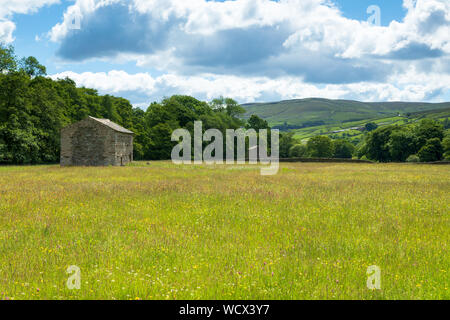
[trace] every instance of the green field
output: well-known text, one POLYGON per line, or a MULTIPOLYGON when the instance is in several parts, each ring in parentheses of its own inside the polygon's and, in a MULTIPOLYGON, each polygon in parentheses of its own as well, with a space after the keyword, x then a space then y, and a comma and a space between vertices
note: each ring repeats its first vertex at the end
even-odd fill
POLYGON ((416 123, 425 118, 441 121, 450 117, 450 103, 418 103, 396 102, 370 103, 345 100, 334 100, 311 98, 312 99, 290 100, 272 103, 259 103, 243 105, 247 112, 243 118, 249 118, 253 113, 266 120, 273 128, 285 124, 292 126, 304 126, 290 129, 294 133, 294 137, 304 142, 312 137, 321 135, 336 139, 346 139, 356 144, 363 140, 364 132, 358 129, 362 128, 369 122, 373 122, 381 127, 391 125, 401 125, 416 123), (322 124, 315 123, 322 122, 322 124))
POLYGON ((413 122, 417 119, 412 120, 405 117, 397 116, 399 117, 393 117, 369 120, 357 121, 350 122, 338 124, 334 124, 318 126, 309 127, 300 129, 292 130, 295 134, 294 137, 301 140, 306 140, 311 137, 320 135, 327 136, 338 139, 346 138, 350 140, 357 139, 361 140, 363 138, 364 132, 357 130, 351 128, 362 127, 368 122, 372 122, 375 123, 379 126, 396 125, 403 125, 408 122, 406 121, 413 122), (333 132, 339 130, 346 130, 337 134, 333 132))
POLYGON ((375 123, 380 127, 388 126, 392 125, 401 126, 417 123, 426 118, 442 122, 445 118, 450 118, 450 110, 441 113, 438 109, 433 112, 418 113, 408 116, 400 116, 376 119, 359 121, 348 122, 339 124, 335 124, 316 126, 299 129, 291 130, 294 134, 294 138, 305 141, 314 136, 327 136, 333 139, 346 139, 356 144, 364 139, 366 132, 354 128, 362 128, 366 123, 371 122, 375 123), (342 131, 337 133, 334 131, 342 131))
POLYGON ((264 119, 272 126, 281 125, 285 122, 290 125, 296 125, 310 127, 308 123, 320 121, 325 125, 340 124, 344 124, 349 122, 362 121, 367 122, 373 120, 394 117, 411 113, 416 113, 421 114, 425 112, 440 113, 442 117, 450 117, 450 103, 426 103, 404 102, 380 102, 376 103, 347 100, 334 100, 315 98, 290 100, 270 103, 260 103, 246 104, 242 105, 247 112, 244 117, 246 119, 255 114, 264 119))
POLYGON ((168 162, 151 162, 120 168, 62 168, 58 166, 0 167, 0 299, 354 299, 449 299, 450 261, 449 249, 450 239, 449 203, 450 171, 448 166, 393 164, 283 164, 277 176, 261 176, 259 168, 248 166, 176 166, 168 162), (381 267, 382 290, 368 290, 366 270, 371 264, 381 267), (81 290, 66 289, 66 270, 71 264, 81 268, 81 290))

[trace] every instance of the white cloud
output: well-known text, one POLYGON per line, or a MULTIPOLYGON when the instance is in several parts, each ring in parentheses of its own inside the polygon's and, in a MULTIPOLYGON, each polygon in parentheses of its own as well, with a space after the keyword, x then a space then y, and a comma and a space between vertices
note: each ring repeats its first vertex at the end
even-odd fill
POLYGON ((76 0, 75 4, 68 7, 63 17, 63 22, 57 24, 53 27, 49 33, 50 39, 55 42, 59 41, 65 37, 73 28, 74 19, 79 19, 81 23, 84 17, 93 13, 100 8, 112 5, 113 4, 121 2, 121 0, 76 0))
POLYGON ((182 76, 174 74, 165 74, 157 77, 153 77, 147 73, 129 74, 124 71, 111 71, 107 73, 95 73, 87 72, 83 73, 65 72, 50 76, 54 79, 69 77, 75 81, 78 85, 97 89, 101 92, 119 95, 134 92, 137 98, 132 103, 139 106, 148 105, 151 101, 159 99, 163 96, 169 96, 173 94, 184 94, 196 96, 201 99, 210 100, 216 97, 223 96, 231 97, 242 103, 248 102, 315 97, 320 97, 334 99, 356 99, 364 101, 412 101, 435 100, 432 96, 435 92, 445 90, 450 82, 450 75, 432 74, 419 72, 412 66, 405 74, 391 76, 388 83, 366 83, 316 85, 305 83, 301 78, 289 77, 274 79, 263 77, 243 77, 206 74, 194 76, 182 76))
POLYGON ((59 3, 59 0, 0 0, 0 17, 6 17, 17 13, 22 14, 26 14, 36 12, 40 8, 46 5, 49 5, 59 3))
POLYGON ((15 29, 15 25, 13 22, 9 21, 1 21, 0 19, 0 43, 10 43, 14 40, 13 35, 13 33, 15 29))
MULTIPOLYGON (((168 22, 171 18, 176 20, 176 24, 170 27, 177 33, 188 35, 210 35, 224 30, 239 29, 247 29, 251 27, 282 27, 289 30, 291 34, 284 42, 285 48, 300 47, 318 51, 326 51, 345 58, 356 58, 368 54, 384 55, 404 47, 411 43, 421 43, 433 49, 441 49, 450 54, 450 0, 405 0, 404 5, 408 11, 403 22, 393 21, 388 27, 374 27, 365 22, 345 18, 337 8, 325 0, 281 0, 277 2, 269 0, 240 0, 219 2, 200 0, 131 0, 128 7, 130 15, 138 14, 145 15, 148 19, 148 33, 159 25, 168 22), (432 31, 432 38, 427 30, 432 31)), ((75 4, 68 8, 63 22, 55 26, 50 32, 50 36, 53 41, 61 41, 69 34, 72 19, 76 11, 82 18, 96 13, 101 8, 126 2, 119 0, 78 0, 75 4)))
POLYGON ((297 31, 288 38, 284 45, 288 47, 302 46, 317 51, 331 51, 337 56, 345 58, 360 58, 366 55, 386 55, 413 44, 419 43, 432 49, 438 49, 450 54, 450 0, 418 0, 414 2, 406 0, 404 4, 408 11, 402 22, 393 21, 387 26, 373 26, 366 22, 348 19, 336 12, 331 12, 327 15, 325 9, 320 16, 314 16, 297 24, 297 31))
POLYGON ((388 26, 373 26, 366 22, 346 18, 330 0, 240 0, 220 2, 201 0, 77 0, 66 12, 63 22, 53 27, 49 34, 50 40, 60 42, 59 55, 63 58, 78 61, 90 59, 118 59, 135 62, 138 67, 157 69, 164 74, 156 78, 147 73, 131 75, 119 70, 106 73, 93 73, 69 74, 79 84, 94 87, 104 92, 121 93, 136 92, 132 102, 142 105, 144 99, 156 99, 175 93, 189 94, 208 99, 221 95, 234 97, 241 102, 309 97, 350 98, 372 101, 389 100, 438 100, 450 92, 450 0, 404 0, 403 5, 407 11, 403 21, 392 21, 388 26), (70 26, 76 13, 81 17, 81 30, 72 31, 70 26))
POLYGON ((68 77, 75 81, 78 85, 90 88, 94 88, 104 92, 108 92, 115 93, 127 91, 152 92, 154 89, 155 80, 147 73, 140 73, 131 75, 123 71, 113 70, 107 73, 101 72, 97 73, 87 72, 79 74, 69 71, 56 74, 51 76, 53 79, 64 78, 68 77))
POLYGON ((44 6, 59 3, 59 0, 0 0, 0 43, 10 43, 14 41, 13 33, 15 29, 15 24, 10 20, 14 14, 24 14, 35 13, 40 8, 44 6))

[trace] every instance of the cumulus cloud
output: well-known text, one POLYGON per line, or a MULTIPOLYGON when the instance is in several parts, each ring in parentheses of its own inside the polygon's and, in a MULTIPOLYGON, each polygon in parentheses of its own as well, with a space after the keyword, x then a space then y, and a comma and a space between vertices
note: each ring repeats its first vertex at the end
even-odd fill
MULTIPOLYGON (((450 4, 447 0, 429 0, 405 1, 404 6, 408 11, 403 22, 393 21, 388 27, 374 27, 365 22, 345 18, 339 10, 328 2, 323 0, 240 0, 220 2, 201 0, 186 1, 182 0, 154 0, 150 1, 136 0, 129 1, 115 0, 79 0, 69 8, 64 20, 50 31, 51 40, 62 41, 62 46, 71 44, 69 40, 87 38, 94 35, 115 39, 120 36, 123 40, 132 40, 136 43, 128 50, 155 50, 170 46, 190 43, 193 37, 208 44, 218 45, 217 40, 227 36, 232 39, 224 39, 226 44, 241 44, 252 36, 272 30, 278 30, 277 41, 284 43, 271 43, 277 47, 270 50, 280 50, 298 47, 331 52, 347 58, 360 57, 365 54, 385 54, 406 46, 412 42, 426 45, 433 49, 440 49, 449 52, 450 4), (83 26, 80 31, 71 32, 71 20, 76 13, 83 19, 83 26), (132 36, 132 39, 124 39, 124 35, 132 36)), ((107 55, 124 51, 123 43, 115 42, 115 47, 107 55)), ((91 56, 105 54, 100 44, 97 52, 92 51, 91 56)), ((244 48, 249 49, 256 44, 250 42, 244 48)), ((75 58, 66 53, 62 50, 62 55, 68 58, 75 58)), ((269 41, 273 35, 269 34, 265 39, 269 41)), ((261 51, 268 49, 262 46, 261 51)), ((260 41, 259 45, 266 45, 260 41)))
POLYGON ((0 19, 0 43, 10 43, 14 40, 13 35, 13 33, 15 29, 15 25, 13 22, 9 21, 1 21, 0 19))
POLYGON ((59 0, 13 0, 15 1, 7 0, 0 0, 0 43, 10 43, 14 41, 13 33, 15 29, 15 24, 10 20, 14 14, 27 14, 36 12, 40 8, 47 5, 51 5, 59 2, 59 0))
MULTIPOLYGON (((134 83, 136 92, 141 92, 143 78, 150 82, 144 90, 148 96, 175 92, 196 94, 208 97, 221 94, 233 96, 242 101, 260 99, 316 96, 337 97, 358 97, 369 100, 401 100, 436 99, 448 90, 450 43, 450 0, 404 0, 406 15, 402 21, 392 21, 388 26, 374 26, 364 21, 357 21, 344 17, 332 0, 239 0, 219 2, 202 0, 78 0, 68 8, 63 22, 53 27, 49 34, 51 40, 60 43, 58 54, 63 59, 77 61, 99 58, 124 58, 135 62, 139 66, 159 69, 165 75, 154 78, 148 74, 134 75, 127 79, 134 83), (407 83, 399 83, 405 73, 412 77, 410 69, 414 68, 414 77, 407 83), (81 21, 81 29, 71 28, 75 16, 81 21), (428 84, 420 83, 426 73, 428 84), (432 80, 439 75, 442 83, 432 80)), ((113 79, 109 83, 115 83, 119 73, 112 72, 105 74, 73 74, 82 83, 99 76, 113 79)))
POLYGON ((103 93, 110 93, 118 95, 131 92, 135 92, 135 105, 140 105, 146 102, 156 100, 161 97, 176 94, 184 94, 193 95, 202 99, 209 100, 221 96, 233 97, 242 102, 255 101, 260 98, 267 98, 272 97, 276 99, 283 97, 294 98, 314 92, 318 95, 327 93, 329 97, 338 97, 343 93, 335 89, 330 90, 326 89, 322 90, 312 85, 307 84, 296 78, 271 79, 266 77, 242 77, 227 75, 204 74, 193 76, 185 76, 173 74, 164 74, 155 78, 147 73, 129 74, 123 71, 114 70, 107 73, 95 73, 87 72, 83 73, 63 72, 50 76, 54 79, 62 79, 68 77, 74 80, 79 86, 92 87, 103 93))
POLYGON ((155 78, 147 73, 129 74, 123 71, 115 71, 95 73, 88 72, 82 73, 64 72, 50 76, 54 79, 69 77, 75 81, 77 85, 95 88, 104 93, 129 96, 135 106, 148 106, 149 102, 158 100, 162 97, 177 94, 193 95, 201 99, 210 100, 216 97, 223 96, 233 97, 241 103, 259 101, 271 101, 312 97, 320 97, 334 99, 354 99, 366 101, 416 101, 433 100, 438 101, 437 96, 448 88, 450 81, 450 75, 432 74, 418 70, 414 67, 410 67, 404 74, 390 76, 386 83, 361 82, 357 83, 317 85, 305 82, 301 78, 291 77, 286 77, 274 79, 267 77, 248 77, 225 75, 204 74, 193 76, 185 76, 173 74, 164 74, 155 78))

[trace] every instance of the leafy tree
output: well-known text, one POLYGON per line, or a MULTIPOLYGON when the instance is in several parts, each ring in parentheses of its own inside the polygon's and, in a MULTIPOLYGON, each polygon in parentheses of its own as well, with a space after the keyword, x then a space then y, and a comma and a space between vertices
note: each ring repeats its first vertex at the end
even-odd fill
POLYGON ((392 160, 391 153, 389 148, 389 144, 391 133, 397 128, 394 126, 389 126, 385 127, 379 128, 369 133, 366 139, 366 144, 364 148, 366 157, 371 160, 374 160, 382 162, 388 162, 392 160))
POLYGON ((0 161, 4 163, 25 164, 36 162, 39 160, 39 149, 38 142, 33 133, 33 127, 24 127, 19 121, 18 116, 14 114, 10 116, 9 122, 0 126, 0 139, 3 143, 2 148, 2 152, 0 155, 0 161))
MULTIPOLYGON (((213 109, 212 105, 198 100, 192 97, 176 95, 165 99, 160 103, 152 103, 145 113, 144 128, 145 134, 140 133, 136 136, 137 152, 142 153, 144 158, 149 159, 169 159, 174 144, 171 140, 171 134, 175 129, 184 128, 189 130, 193 136, 194 122, 198 120, 203 122, 203 130, 207 130, 213 128, 220 130, 225 137, 226 129, 237 129, 244 123, 239 119, 232 117, 227 110, 227 106, 221 109, 217 108, 213 109)), ((224 106, 234 104, 228 99, 223 99, 224 106)))
POLYGON ((444 134, 444 130, 442 124, 434 120, 430 119, 423 119, 415 128, 414 132, 416 139, 416 149, 419 150, 426 144, 428 140, 436 138, 442 141, 444 134))
POLYGON ((116 107, 114 101, 112 97, 108 95, 106 95, 102 97, 102 101, 101 102, 103 106, 104 113, 104 117, 112 121, 118 123, 122 123, 121 119, 122 120, 116 109, 116 107))
POLYGON ((146 150, 145 155, 146 159, 155 160, 165 160, 170 159, 171 155, 171 151, 175 144, 171 140, 171 135, 173 131, 169 124, 165 123, 159 123, 154 127, 149 130, 149 134, 150 144, 146 150))
POLYGON ((317 136, 312 138, 308 141, 307 146, 308 153, 311 157, 322 158, 331 158, 333 155, 333 144, 331 139, 325 136, 317 136))
POLYGON ((450 136, 446 136, 443 140, 442 144, 444 155, 445 160, 450 161, 450 136))
POLYGON ((333 158, 344 159, 351 159, 355 150, 355 148, 353 144, 348 141, 341 139, 342 140, 337 140, 333 141, 333 158))
POLYGON ((390 137, 388 144, 389 150, 391 156, 391 160, 394 161, 404 162, 408 157, 416 152, 415 147, 415 140, 414 133, 408 128, 398 128, 397 130, 393 130, 390 137))
POLYGON ((60 131, 65 122, 64 115, 64 111, 60 106, 64 105, 64 101, 58 96, 55 87, 55 82, 50 79, 42 77, 35 77, 30 83, 29 88, 30 94, 29 101, 32 106, 30 113, 35 130, 34 134, 37 139, 39 147, 39 158, 38 162, 57 162, 59 158, 60 131))
POLYGON ((450 129, 450 123, 449 118, 446 118, 443 122, 443 126, 444 130, 450 129))
POLYGON ((17 71, 16 70, 17 66, 17 63, 16 58, 14 52, 14 48, 11 46, 7 46, 9 47, 3 46, 0 42, 0 74, 17 71))
POLYGON ((216 98, 212 100, 209 104, 210 106, 214 111, 221 112, 225 111, 226 108, 225 103, 225 99, 222 97, 218 98, 216 98))
POLYGON ((289 151, 289 157, 292 158, 302 158, 306 157, 307 153, 307 148, 305 145, 301 144, 297 144, 293 146, 292 146, 289 151))
POLYGON ((230 98, 226 98, 225 101, 226 107, 226 111, 229 116, 235 119, 237 119, 241 117, 246 112, 244 108, 243 108, 234 100, 230 98))
POLYGON ((421 149, 418 154, 419 157, 422 162, 429 162, 438 161, 442 159, 443 153, 443 149, 440 138, 433 138, 429 140, 428 140, 426 144, 421 149))
POLYGON ((369 132, 376 130, 378 127, 378 125, 377 124, 373 122, 370 122, 365 125, 365 130, 369 132))
MULTIPOLYGON (((364 155, 371 160, 376 160, 381 162, 398 161, 405 161, 411 155, 415 154, 425 146, 430 139, 437 139, 441 141, 444 135, 443 127, 439 122, 429 119, 425 119, 416 125, 409 125, 401 127, 397 126, 390 126, 379 128, 371 132, 366 136, 365 143, 357 149, 359 158, 364 155)), ((427 147, 426 150, 428 150, 432 147, 427 147)))
POLYGON ((31 77, 44 76, 46 75, 46 67, 40 64, 38 60, 34 57, 31 56, 27 58, 23 58, 20 63, 20 66, 22 70, 31 77))
MULTIPOLYGON (((221 97, 213 100, 210 104, 211 108, 219 112, 225 112, 231 117, 235 119, 239 119, 246 112, 244 108, 243 108, 234 100, 230 98, 228 98, 221 97)), ((241 121, 241 125, 243 124, 241 121)))
POLYGON ((134 152, 133 159, 138 160, 145 160, 145 147, 151 144, 150 139, 148 135, 148 131, 145 125, 145 111, 141 109, 137 108, 132 108, 132 115, 131 121, 133 125, 129 128, 135 133, 134 142, 134 152))
POLYGON ((289 158, 289 153, 291 148, 297 143, 296 139, 294 139, 294 135, 293 131, 288 133, 280 133, 279 148, 279 154, 281 158, 289 158))
POLYGON ((366 157, 367 151, 367 147, 366 138, 363 139, 365 140, 360 141, 356 146, 355 154, 360 160, 362 157, 366 157))
POLYGON ((253 129, 257 131, 264 129, 270 129, 270 128, 267 122, 256 115, 252 115, 248 121, 247 122, 246 129, 253 129))

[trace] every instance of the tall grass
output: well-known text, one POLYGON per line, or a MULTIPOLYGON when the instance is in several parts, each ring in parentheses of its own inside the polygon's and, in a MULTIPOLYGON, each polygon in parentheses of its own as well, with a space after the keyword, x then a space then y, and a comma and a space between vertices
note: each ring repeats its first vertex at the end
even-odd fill
POLYGON ((448 250, 450 239, 449 209, 450 171, 448 166, 407 165, 323 164, 283 164, 277 176, 261 176, 258 167, 240 166, 177 166, 167 162, 156 162, 149 165, 141 163, 126 168, 62 168, 58 166, 14 167, 0 168, 0 299, 449 299, 450 260, 448 250), (368 290, 366 270, 369 265, 378 265, 381 269, 382 290, 368 290), (71 264, 81 268, 81 290, 68 290, 66 270, 71 264))

